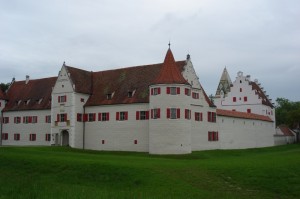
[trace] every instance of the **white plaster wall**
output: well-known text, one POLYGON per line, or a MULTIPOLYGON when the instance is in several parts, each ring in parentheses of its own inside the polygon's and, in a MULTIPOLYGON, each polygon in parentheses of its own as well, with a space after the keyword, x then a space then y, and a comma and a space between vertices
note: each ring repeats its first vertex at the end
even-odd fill
POLYGON ((191 96, 185 95, 184 89, 189 88, 190 90, 190 85, 153 85, 149 88, 161 87, 161 95, 150 95, 150 105, 149 109, 160 108, 161 111, 159 119, 150 119, 149 124, 149 153, 154 154, 178 154, 191 153, 191 129, 190 120, 185 119, 184 114, 184 109, 190 109, 190 104, 191 96), (180 108, 180 119, 167 119, 167 108, 180 108), (166 88, 170 86, 180 87, 181 90, 179 95, 170 95, 166 94, 166 88))
POLYGON ((258 120, 254 120, 238 118, 228 117, 222 116, 218 116, 217 120, 219 127, 219 133, 220 147, 223 149, 235 149, 252 148, 272 146, 274 145, 274 140, 273 136, 275 133, 274 122, 267 122, 258 120))
POLYGON ((5 117, 9 117, 9 123, 5 124, 3 124, 3 133, 8 133, 8 140, 2 140, 2 144, 5 145, 14 145, 18 146, 18 145, 22 146, 27 145, 50 145, 50 142, 45 140, 47 134, 51 132, 51 124, 45 122, 45 117, 50 114, 50 110, 34 110, 30 111, 18 111, 4 112, 3 115, 5 117), (37 123, 29 123, 27 124, 23 123, 23 116, 37 116, 38 118, 37 123), (31 133, 37 134, 36 135, 36 141, 30 141, 29 138, 31 133), (14 134, 19 132, 20 136, 20 140, 15 142, 14 138, 14 134), (14 123, 14 117, 21 117, 21 123, 17 124, 14 123))
POLYGON ((201 87, 199 80, 199 78, 196 73, 192 63, 190 59, 186 60, 186 65, 184 67, 184 71, 182 71, 182 75, 190 84, 193 88, 200 89, 201 87))
POLYGON ((149 120, 136 120, 136 111, 149 111, 149 103, 142 103, 140 104, 109 105, 103 106, 98 106, 86 107, 86 113, 96 113, 96 122, 85 122, 85 148, 88 149, 98 150, 119 151, 136 151, 145 152, 149 151, 149 120), (116 121, 116 112, 120 112, 123 111, 128 111, 128 120, 122 121, 116 121), (98 121, 98 115, 99 111, 101 113, 106 112, 110 113, 109 117, 109 121, 98 121), (137 140, 137 144, 134 144, 134 140, 137 140), (106 141, 102 144, 102 140, 106 141))

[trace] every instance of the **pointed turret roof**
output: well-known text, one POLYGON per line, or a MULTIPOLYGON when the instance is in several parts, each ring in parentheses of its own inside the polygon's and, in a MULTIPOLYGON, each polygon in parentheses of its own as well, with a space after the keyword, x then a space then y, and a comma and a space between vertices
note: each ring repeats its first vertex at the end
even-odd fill
POLYGON ((220 95, 222 90, 225 95, 229 92, 230 92, 230 87, 232 86, 232 82, 228 72, 226 68, 227 67, 225 67, 221 76, 218 86, 216 93, 216 96, 220 95))
POLYGON ((158 75, 154 81, 152 82, 155 84, 190 84, 184 78, 179 70, 177 66, 172 52, 170 48, 169 48, 166 54, 164 62, 162 67, 158 75))

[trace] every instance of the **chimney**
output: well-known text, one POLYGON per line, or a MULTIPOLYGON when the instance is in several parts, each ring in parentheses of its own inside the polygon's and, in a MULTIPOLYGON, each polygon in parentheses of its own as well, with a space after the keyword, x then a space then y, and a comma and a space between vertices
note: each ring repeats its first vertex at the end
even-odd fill
POLYGON ((26 79, 25 84, 28 84, 30 76, 28 75, 26 75, 26 79))

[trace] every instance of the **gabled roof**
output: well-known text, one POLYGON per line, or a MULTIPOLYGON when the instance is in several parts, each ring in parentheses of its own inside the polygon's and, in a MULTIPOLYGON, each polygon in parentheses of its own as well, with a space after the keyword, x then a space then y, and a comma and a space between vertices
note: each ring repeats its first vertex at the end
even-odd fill
POLYGON ((279 125, 278 127, 283 134, 283 135, 288 136, 295 136, 293 132, 285 125, 279 125))
POLYGON ((51 109, 51 98, 52 88, 54 87, 57 77, 52 77, 48 78, 30 80, 26 85, 26 81, 17 81, 13 82, 7 92, 7 97, 8 101, 3 111, 38 110, 47 109, 51 109))
POLYGON ((92 85, 92 72, 87 71, 69 66, 63 65, 65 66, 70 78, 72 82, 75 86, 75 92, 80 93, 89 94, 91 93, 92 85))
POLYGON ((156 84, 190 84, 184 78, 182 75, 180 70, 176 67, 176 63, 172 52, 170 48, 169 48, 166 54, 164 62, 161 69, 158 74, 154 81, 151 83, 156 84))
POLYGON ((249 119, 256 120, 260 120, 269 122, 273 122, 273 121, 270 117, 262 115, 255 114, 253 113, 249 113, 234 111, 221 109, 217 109, 216 113, 218 114, 216 115, 223 116, 239 118, 249 119))
MULTIPOLYGON (((160 64, 147 65, 131 67, 123 68, 119 69, 96 72, 92 73, 93 82, 92 89, 92 93, 90 97, 86 103, 86 106, 106 105, 111 104, 141 103, 149 103, 149 87, 163 66, 161 62, 160 64), (107 94, 113 95, 111 99, 107 99, 107 94), (134 94, 130 97, 128 96, 129 92, 134 94)), ((186 61, 179 61, 174 63, 178 71, 183 71, 186 64, 186 61)))
POLYGON ((274 106, 273 105, 265 94, 263 90, 254 82, 251 81, 250 84, 252 86, 252 90, 256 90, 258 92, 254 92, 262 99, 262 104, 266 105, 267 106, 271 106, 269 107, 274 108, 274 106))

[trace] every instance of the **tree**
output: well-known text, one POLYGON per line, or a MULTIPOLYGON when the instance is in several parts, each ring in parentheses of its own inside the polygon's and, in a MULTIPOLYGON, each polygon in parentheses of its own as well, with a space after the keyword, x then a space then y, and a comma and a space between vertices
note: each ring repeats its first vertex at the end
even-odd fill
POLYGON ((0 89, 4 92, 7 90, 10 84, 8 83, 4 84, 6 83, 0 83, 0 89))
POLYGON ((277 104, 276 109, 276 123, 277 125, 284 124, 288 125, 291 128, 299 128, 300 122, 300 102, 294 102, 287 100, 289 99, 281 98, 277 98, 276 100, 277 104))

